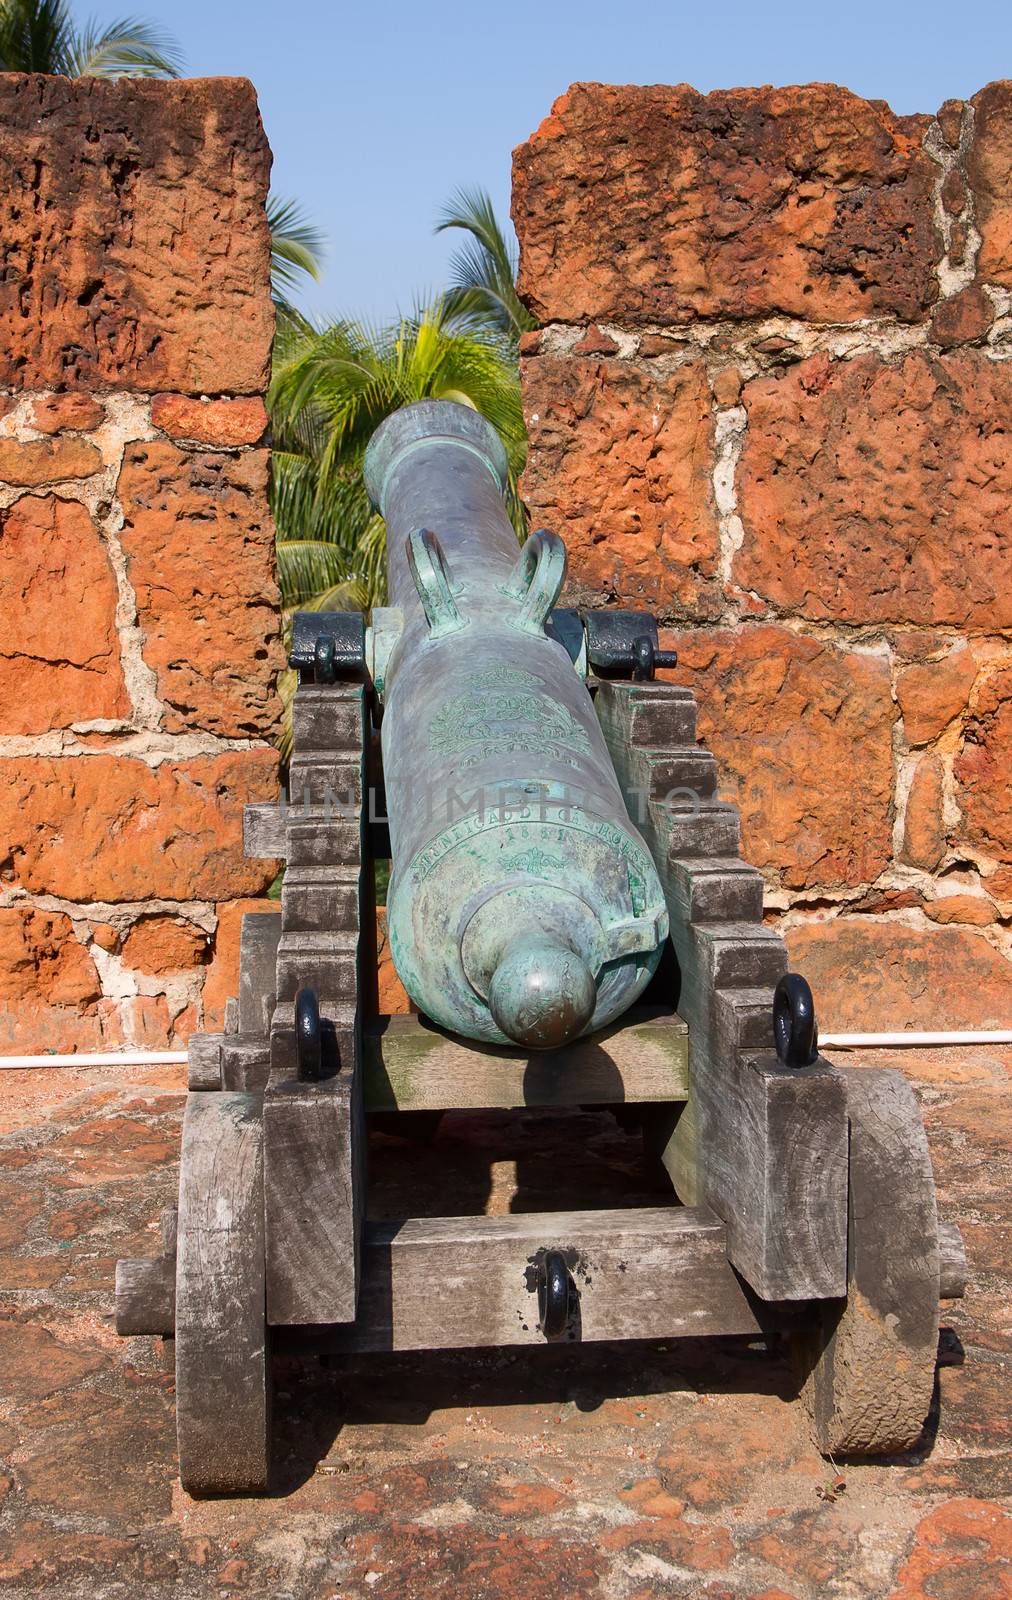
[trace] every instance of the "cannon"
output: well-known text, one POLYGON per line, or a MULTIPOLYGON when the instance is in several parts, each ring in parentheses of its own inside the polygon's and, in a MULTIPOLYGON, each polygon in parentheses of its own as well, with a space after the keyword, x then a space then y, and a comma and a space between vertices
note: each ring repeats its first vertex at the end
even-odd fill
POLYGON ((520 549, 501 498, 507 482, 506 452, 484 419, 461 405, 432 402, 403 409, 381 426, 370 445, 365 468, 369 494, 387 522, 390 608, 382 612, 382 746, 392 857, 387 919, 395 966, 421 1013, 471 1039, 549 1049, 609 1023, 639 996, 657 967, 669 918, 654 863, 630 820, 590 697, 564 645, 546 630, 564 581, 566 558, 561 539, 539 530, 520 549))
POLYGON ((177 1207, 163 1213, 161 1254, 117 1264, 117 1329, 173 1341, 180 1477, 193 1495, 265 1491, 271 1480, 272 1353, 293 1348, 342 1353, 734 1335, 789 1343, 818 1446, 831 1455, 885 1456, 916 1444, 932 1401, 941 1300, 962 1295, 966 1268, 958 1228, 939 1221, 926 1139, 912 1091, 897 1072, 838 1067, 821 1055, 811 992, 763 917, 762 877, 740 858, 738 811, 718 794, 715 758, 697 743, 693 692, 655 674, 672 665, 649 613, 560 607, 566 552, 557 535, 538 531, 519 547, 503 505, 506 465, 497 435, 476 412, 451 402, 420 402, 393 415, 374 436, 365 462, 368 491, 387 523, 389 603, 371 614, 299 613, 293 623, 290 662, 298 673, 288 794, 275 805, 246 807, 246 853, 285 862, 279 912, 244 917, 238 995, 227 1004, 223 1032, 191 1037, 177 1207), (667 1187, 662 1203, 570 1211, 378 1220, 369 1212, 368 1127, 377 1117, 416 1127, 455 1109, 603 1107, 636 1128, 667 1187), (409 1017, 379 1014, 376 979, 375 864, 391 859, 387 914, 393 959, 416 1010, 409 1017))

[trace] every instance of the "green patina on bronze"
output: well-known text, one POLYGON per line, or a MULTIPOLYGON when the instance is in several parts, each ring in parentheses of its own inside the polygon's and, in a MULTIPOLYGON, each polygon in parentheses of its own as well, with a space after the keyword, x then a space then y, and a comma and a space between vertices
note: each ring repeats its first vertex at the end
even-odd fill
POLYGON ((629 819, 586 684, 566 646, 546 626, 565 577, 565 546, 555 534, 537 530, 520 550, 502 502, 502 451, 488 423, 467 408, 447 402, 421 402, 390 417, 370 445, 365 466, 370 495, 386 520, 390 606, 382 614, 377 635, 383 705, 381 736, 393 869, 388 900, 389 945, 401 980, 420 1011, 448 1030, 476 1040, 551 1050, 588 1031, 604 1028, 638 997, 655 967, 667 932, 667 913, 655 867, 629 819))
POLYGON ((541 681, 533 674, 505 667, 499 669, 465 676, 466 689, 448 702, 437 714, 429 726, 429 749, 441 755, 465 755, 465 759, 456 764, 460 769, 494 757, 520 751, 538 754, 547 750, 558 760, 569 760, 571 751, 587 754, 591 746, 587 732, 570 712, 543 692, 541 681))
POLYGON ((493 807, 464 817, 437 835, 427 847, 412 861, 407 869, 415 882, 422 882, 449 852, 473 840, 477 836, 502 828, 505 842, 513 843, 518 829, 522 840, 532 838, 531 829, 546 829, 540 839, 532 839, 535 847, 553 839, 564 846, 566 832, 582 833, 605 842, 629 863, 628 881, 631 887, 635 880, 645 885, 654 872, 651 857, 622 830, 605 818, 574 815, 574 808, 562 806, 544 807, 546 815, 541 815, 537 806, 517 807, 518 815, 504 821, 498 808, 493 807))
POLYGON ((564 872, 566 868, 565 860, 560 856, 549 854, 536 845, 528 849, 505 859, 502 864, 505 871, 515 873, 527 873, 537 877, 544 877, 551 872, 564 872))

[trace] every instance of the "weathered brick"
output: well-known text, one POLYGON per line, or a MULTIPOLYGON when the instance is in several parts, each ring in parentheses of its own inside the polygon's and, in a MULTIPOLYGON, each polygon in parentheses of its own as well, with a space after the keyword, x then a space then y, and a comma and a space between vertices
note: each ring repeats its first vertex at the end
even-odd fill
POLYGON ((929 119, 896 116, 885 106, 831 85, 720 91, 704 96, 685 85, 642 87, 576 84, 558 100, 536 133, 515 152, 513 213, 521 248, 520 291, 540 320, 680 323, 701 316, 755 317, 779 311, 808 319, 843 320, 891 313, 910 321, 923 317, 938 294, 933 265, 940 250, 933 223, 932 188, 937 170, 920 146, 929 119))
POLYGON ((151 413, 153 424, 173 438, 191 440, 220 447, 235 447, 259 443, 266 429, 268 419, 265 405, 259 397, 224 398, 204 400, 176 394, 160 394, 153 397, 151 413))
POLYGON ((141 1577, 135 1539, 113 1538, 101 1534, 76 1532, 64 1527, 56 1530, 43 1522, 29 1519, 6 1546, 0 1558, 0 1581, 21 1586, 29 1584, 38 1590, 57 1583, 66 1593, 71 1583, 79 1587, 82 1581, 92 1588, 108 1573, 115 1573, 119 1581, 128 1575, 141 1577))
POLYGON ((217 926, 213 942, 213 953, 203 988, 203 1027, 206 1032, 220 1029, 223 1023, 225 1003, 231 997, 238 995, 239 989, 241 924, 244 913, 272 913, 280 915, 279 901, 262 897, 222 903, 217 906, 217 926))
POLYGON ((964 745, 954 764, 958 803, 962 814, 964 836, 974 845, 1003 862, 1012 862, 1012 785, 1008 779, 1012 762, 1012 663, 1000 667, 984 680, 977 692, 966 727, 964 745))
POLYGON ((911 1549, 891 1591, 890 1600, 921 1600, 930 1595, 991 1595, 997 1599, 1009 1586, 1006 1581, 1012 1560, 1012 1517, 1007 1506, 992 1500, 958 1498, 932 1508, 918 1523, 911 1549))
POLYGON ((944 854, 945 840, 943 821, 943 791, 944 769, 941 761, 936 755, 930 754, 921 758, 915 769, 908 794, 904 820, 902 858, 905 863, 933 872, 944 854))
POLYGON ((1012 900, 1012 867, 1003 864, 985 877, 984 884, 989 893, 1001 900, 1012 900))
POLYGON ((205 960, 208 952, 208 939, 203 930, 191 922, 172 916, 158 914, 144 917, 133 925, 123 942, 121 956, 125 965, 148 974, 163 974, 188 970, 197 966, 205 960))
POLYGON ((674 1416, 668 1437, 661 1443, 657 1459, 665 1482, 678 1488, 705 1530, 704 1516, 718 1517, 728 1503, 744 1503, 755 1491, 761 1461, 779 1476, 788 1469, 793 1443, 790 1427, 778 1428, 769 1395, 752 1395, 749 1413, 733 1420, 728 1414, 708 1406, 705 1411, 674 1416))
POLYGON ((943 925, 952 923, 979 926, 992 925, 996 920, 995 906, 986 896, 977 894, 949 894, 924 903, 924 910, 930 920, 943 925))
MULTIPOLYGON (((856 1529, 839 1525, 825 1526, 817 1509, 806 1507, 786 1514, 755 1533, 746 1546, 748 1557, 785 1576, 795 1594, 799 1587, 806 1594, 820 1593, 839 1570, 853 1570, 857 1563, 860 1549, 856 1529)), ((775 1590, 767 1593, 766 1600, 790 1600, 791 1591, 775 1590)))
POLYGON ((717 404, 723 407, 736 406, 739 402, 743 385, 742 376, 738 368, 733 366, 717 371, 712 380, 712 390, 717 404))
POLYGON ((804 974, 812 986, 820 1025, 825 1032, 867 1029, 872 1023, 880 1028, 955 1029, 982 1029, 1006 1027, 1012 996, 1012 967, 980 933, 954 927, 919 930, 894 920, 875 922, 863 917, 838 917, 785 930, 792 967, 804 974))
POLYGON ((979 285, 973 284, 938 305, 931 319, 931 339, 945 349, 982 339, 994 318, 994 308, 989 297, 979 285))
POLYGON ((16 1383, 20 1396, 38 1399, 75 1384, 109 1365, 109 1354, 94 1344, 63 1343, 44 1327, 0 1321, 0 1373, 8 1393, 16 1383))
POLYGON ((615 355, 620 347, 612 337, 599 328, 595 327, 590 327, 573 348, 572 354, 579 356, 589 355, 615 355))
POLYGON ((176 1042, 172 1034, 170 1010, 166 996, 162 994, 129 996, 120 1003, 120 1013, 125 1038, 134 1049, 163 1049, 176 1042))
POLYGON ((897 683, 897 699, 903 715, 905 735, 911 745, 922 745, 938 737, 955 716, 965 709, 976 674, 977 664, 973 652, 961 642, 942 659, 936 662, 914 664, 900 673, 897 683))
POLYGON ((265 883, 265 864, 242 859, 242 804, 271 799, 277 790, 277 755, 269 749, 251 749, 149 767, 142 760, 100 755, 76 758, 12 757, 0 760, 0 836, 6 843, 8 880, 29 891, 46 892, 74 901, 127 901, 156 897, 181 900, 256 893, 265 883))
POLYGON ((961 136, 963 115, 966 103, 957 99, 948 99, 942 104, 937 114, 937 121, 944 140, 953 149, 958 148, 961 136))
MULTIPOLYGON (((160 1547, 138 1549, 136 1535, 125 1541, 106 1540, 107 1548, 89 1552, 90 1542, 75 1530, 84 1521, 100 1520, 113 1530, 133 1530, 144 1517, 168 1518, 171 1506, 171 1475, 165 1468, 139 1471, 140 1441, 149 1438, 165 1441, 172 1423, 165 1397, 136 1382, 132 1389, 101 1409, 98 1419, 82 1412, 86 1409, 80 1392, 62 1430, 30 1429, 19 1466, 27 1503, 34 1509, 50 1506, 71 1527, 61 1529, 66 1545, 53 1551, 60 1575, 51 1586, 58 1594, 95 1593, 111 1572, 133 1592, 156 1596, 176 1588, 160 1547), (90 1559, 95 1565, 90 1571, 82 1563, 90 1559)), ((134 1179, 150 1165, 127 1161, 122 1176, 134 1179)), ((116 1210, 125 1203, 119 1197, 111 1202, 116 1210)))
POLYGON ((635 353, 642 359, 652 359, 679 354, 681 340, 678 333, 661 333, 651 332, 642 334, 639 338, 635 353))
MULTIPOLYGON (((0 1249, 6 1251, 18 1248, 24 1243, 27 1231, 43 1209, 41 1196, 27 1191, 15 1183, 4 1181, 0 1184, 0 1249)), ((0 1504, 6 1496, 6 1488, 0 1483, 0 1504)))
POLYGON ((957 169, 951 168, 945 175, 941 183, 940 194, 944 209, 949 215, 958 216, 965 212, 967 201, 966 187, 962 176, 957 169))
POLYGON ((0 907, 0 1001, 13 1005, 35 997, 49 1006, 75 1007, 83 1010, 100 997, 101 987, 92 958, 75 937, 70 920, 65 914, 41 911, 28 906, 0 907))
POLYGON ((872 887, 857 900, 850 902, 849 911, 871 914, 879 914, 889 911, 922 906, 922 896, 917 889, 893 889, 872 887))
POLYGON ((0 481, 16 486, 36 487, 44 484, 89 477, 102 467, 101 454, 90 441, 73 438, 51 438, 23 441, 7 438, 0 440, 0 481))
POLYGON ((269 287, 270 243, 264 208, 270 160, 252 87, 246 80, 223 78, 174 82, 10 74, 0 79, 0 231, 5 267, 0 279, 0 318, 7 334, 0 346, 0 384, 21 387, 131 388, 199 393, 259 393, 265 386, 273 324, 269 287))
POLYGON ((376 924, 378 1010, 380 1015, 410 1014, 416 1008, 412 1005, 394 964, 389 941, 385 907, 377 907, 376 924))
POLYGON ((969 231, 967 221, 960 219, 953 223, 950 231, 948 255, 950 264, 955 265, 962 265, 966 259, 966 253, 969 240, 969 231))
POLYGON ((186 1046, 192 1034, 198 1031, 198 1006, 192 1002, 186 1006, 172 1019, 169 1037, 173 1047, 186 1046))
POLYGON ((979 279, 1012 287, 1012 79, 991 83, 974 97, 974 136, 967 160, 967 174, 974 194, 976 221, 982 239, 976 268, 979 279))
POLYGON ((0 610, 5 618, 0 643, 0 734, 33 734, 88 719, 121 717, 130 710, 123 678, 115 619, 118 588, 109 560, 87 510, 77 502, 28 494, 0 514, 0 610))
POLYGON ((158 441, 128 446, 118 484, 125 519, 121 537, 136 598, 145 659, 158 675, 158 691, 166 706, 164 724, 174 732, 200 728, 229 737, 273 732, 281 713, 274 682, 283 661, 280 632, 279 595, 274 576, 274 530, 267 503, 267 453, 248 451, 238 456, 185 451, 170 443, 158 441))
POLYGON ((522 488, 535 526, 543 525, 564 535, 569 555, 569 600, 594 606, 608 602, 654 609, 663 617, 711 617, 717 613, 718 532, 710 489, 714 429, 704 367, 693 361, 665 374, 624 361, 543 356, 524 361, 524 402, 531 444, 522 488))
POLYGON ((1005 422, 1012 404, 1012 367, 971 351, 938 358, 917 352, 891 365, 869 355, 838 363, 817 355, 777 377, 756 380, 743 391, 749 424, 739 472, 739 507, 746 535, 732 567, 736 583, 775 605, 809 618, 860 623, 898 621, 983 629, 1012 626, 1012 531, 1007 514, 1012 491, 1012 440, 1005 422))
POLYGON ((722 788, 741 806, 744 854, 754 865, 779 871, 791 887, 857 885, 876 877, 891 855, 892 713, 888 666, 881 655, 851 652, 768 625, 740 629, 665 634, 663 643, 678 650, 679 665, 673 676, 692 687, 698 700, 700 737, 716 754, 722 788))
POLYGON ((104 406, 94 397, 83 393, 45 394, 36 398, 32 404, 31 419, 34 428, 48 435, 66 431, 89 432, 99 427, 105 418, 104 406))
POLYGON ((0 1055, 51 1053, 61 1054, 119 1048, 125 1043, 117 1002, 111 999, 101 999, 83 1008, 46 1001, 33 990, 30 974, 26 973, 23 991, 8 1002, 0 1003, 0 1055))
POLYGON ((346 1558, 353 1564, 356 1588, 373 1573, 395 1572, 398 1592, 406 1597, 426 1593, 467 1600, 506 1595, 522 1595, 525 1600, 555 1600, 560 1588, 554 1566, 565 1573, 565 1600, 594 1600, 603 1593, 601 1581, 607 1558, 600 1539, 577 1535, 550 1541, 513 1528, 508 1536, 489 1534, 473 1520, 438 1526, 384 1518, 348 1535, 345 1542, 346 1558))

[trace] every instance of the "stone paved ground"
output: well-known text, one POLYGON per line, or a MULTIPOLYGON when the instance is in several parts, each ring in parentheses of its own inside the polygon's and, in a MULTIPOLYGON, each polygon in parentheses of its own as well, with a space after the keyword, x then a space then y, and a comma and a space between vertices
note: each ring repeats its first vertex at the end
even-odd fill
MULTIPOLYGON (((931 1450, 881 1466, 828 1465, 812 1449, 782 1361, 738 1342, 413 1358, 362 1358, 339 1367, 280 1365, 279 1484, 275 1497, 196 1503, 175 1482, 172 1381, 157 1340, 118 1341, 109 1318, 115 1258, 155 1249, 158 1208, 173 1199, 183 1082, 177 1070, 3 1072, 0 1162, 0 1583, 6 1596, 291 1596, 295 1600, 449 1600, 685 1596, 722 1600, 865 1596, 954 1600, 1012 1595, 1012 1518, 1009 1514, 1010 1227, 1006 1207, 1010 1163, 1009 1055, 983 1049, 895 1056, 917 1085, 928 1120, 944 1215, 961 1221, 973 1268, 968 1298, 945 1313, 939 1413, 930 1420, 931 1450)), ((375 1137, 376 1207, 533 1209, 559 1202, 559 1172, 573 1172, 573 1201, 606 1204, 619 1188, 658 1204, 637 1146, 605 1116, 583 1116, 568 1130, 556 1119, 458 1117, 446 1120, 433 1150, 375 1137), (449 1172, 443 1190, 424 1179, 437 1154, 449 1172)))

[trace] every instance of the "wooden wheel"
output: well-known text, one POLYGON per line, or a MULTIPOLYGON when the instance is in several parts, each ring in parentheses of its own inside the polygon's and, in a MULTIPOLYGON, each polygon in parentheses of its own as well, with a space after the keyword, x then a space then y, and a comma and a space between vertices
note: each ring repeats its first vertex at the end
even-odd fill
POLYGON ((939 1236, 932 1170, 918 1104, 906 1079, 894 1071, 845 1069, 850 1130, 848 1233, 848 1293, 846 1301, 823 1301, 799 1342, 806 1397, 819 1450, 828 1455, 887 1455, 913 1448, 919 1438, 932 1400, 939 1325, 939 1236))
POLYGON ((180 1474, 184 1488, 194 1495, 266 1489, 268 1475, 270 1422, 270 1368, 266 1319, 263 1202, 262 1099, 253 1093, 223 1092, 189 1094, 183 1124, 177 1245, 175 1326, 177 1434, 180 1474))

